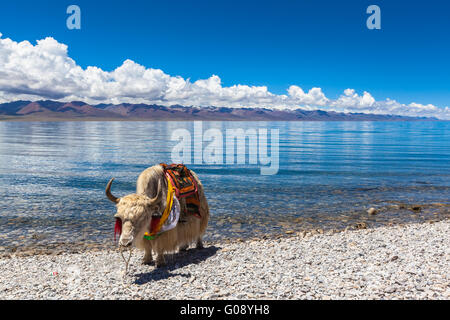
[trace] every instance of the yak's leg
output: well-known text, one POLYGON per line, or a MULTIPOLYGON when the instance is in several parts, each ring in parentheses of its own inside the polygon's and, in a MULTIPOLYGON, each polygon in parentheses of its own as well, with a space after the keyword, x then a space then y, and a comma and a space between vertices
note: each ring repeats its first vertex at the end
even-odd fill
POLYGON ((164 256, 164 253, 159 253, 157 254, 156 263, 156 267, 159 267, 157 268, 164 266, 166 263, 164 256))
POLYGON ((202 249, 204 248, 202 239, 200 236, 197 240, 196 244, 196 248, 198 249, 202 249))
POLYGON ((152 251, 151 245, 149 241, 147 240, 145 240, 144 243, 145 243, 144 247, 145 253, 142 261, 144 265, 145 264, 150 264, 153 262, 152 251))

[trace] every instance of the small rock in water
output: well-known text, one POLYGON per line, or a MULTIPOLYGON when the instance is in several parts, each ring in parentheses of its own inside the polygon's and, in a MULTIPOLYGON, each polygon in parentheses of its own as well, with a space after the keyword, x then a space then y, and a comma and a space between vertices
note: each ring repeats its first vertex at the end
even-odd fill
POLYGON ((239 230, 241 229, 241 225, 240 223, 237 223, 233 224, 231 229, 234 231, 239 230))
POLYGON ((421 206, 417 205, 413 205, 411 208, 412 210, 417 212, 421 211, 421 206))
POLYGON ((367 229, 368 225, 364 222, 358 222, 357 224, 356 222, 355 228, 358 229, 367 229))
POLYGON ((377 214, 377 210, 375 208, 371 207, 371 208, 367 210, 367 213, 370 215, 375 215, 377 214))
POLYGON ((284 232, 287 234, 292 234, 295 232, 292 230, 288 230, 284 232))

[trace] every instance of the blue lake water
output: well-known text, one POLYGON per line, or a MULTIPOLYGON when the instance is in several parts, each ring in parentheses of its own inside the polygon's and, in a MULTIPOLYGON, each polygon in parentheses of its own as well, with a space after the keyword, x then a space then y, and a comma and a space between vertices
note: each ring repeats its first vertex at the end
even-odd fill
MULTIPOLYGON (((281 234, 288 230, 303 230, 312 228, 337 229, 362 221, 371 226, 391 223, 441 219, 449 216, 450 176, 450 122, 203 122, 203 130, 216 127, 224 133, 231 128, 254 129, 263 128, 279 130, 279 169, 276 175, 260 176, 260 165, 208 165, 204 164, 190 165, 197 173, 204 184, 211 211, 211 219, 206 236, 207 240, 269 236, 281 234), (381 213, 369 217, 365 210, 371 207, 377 207, 381 213), (420 212, 408 211, 408 205, 422 205, 420 212)), ((0 246, 4 248, 73 243, 111 244, 113 235, 114 207, 105 197, 104 188, 110 177, 116 177, 112 192, 119 197, 134 192, 136 179, 141 171, 150 166, 162 162, 171 163, 171 152, 178 141, 172 141, 171 136, 175 129, 185 128, 194 135, 194 122, 0 122, 0 246)))

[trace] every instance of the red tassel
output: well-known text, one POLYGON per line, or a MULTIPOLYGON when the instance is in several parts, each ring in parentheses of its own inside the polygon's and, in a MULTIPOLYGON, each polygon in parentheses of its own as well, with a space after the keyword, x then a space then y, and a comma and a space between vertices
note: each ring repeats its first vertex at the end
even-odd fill
POLYGON ((160 218, 152 217, 151 223, 150 226, 150 233, 153 233, 155 229, 159 223, 160 222, 160 218))
POLYGON ((120 235, 118 236, 120 237, 122 230, 122 220, 120 218, 116 218, 116 220, 114 230, 114 241, 116 241, 116 235, 120 235))

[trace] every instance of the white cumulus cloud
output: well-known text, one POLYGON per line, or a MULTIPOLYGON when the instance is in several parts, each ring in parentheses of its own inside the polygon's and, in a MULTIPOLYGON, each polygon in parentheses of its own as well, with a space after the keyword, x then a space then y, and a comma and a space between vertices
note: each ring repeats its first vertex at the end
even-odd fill
POLYGON ((315 87, 306 92, 297 85, 290 86, 285 95, 271 93, 266 86, 252 86, 240 84, 226 87, 222 85, 220 77, 216 75, 193 82, 178 76, 168 75, 159 69, 147 68, 131 60, 125 61, 111 73, 94 66, 83 69, 68 55, 68 47, 50 37, 37 41, 34 45, 28 41, 17 42, 7 38, 3 38, 0 32, 0 102, 47 99, 66 101, 80 100, 89 103, 141 103, 169 105, 178 104, 192 106, 258 107, 284 109, 293 109, 297 108, 334 110, 340 112, 356 112, 418 116, 432 116, 444 119, 450 119, 450 108, 439 108, 431 104, 425 105, 416 103, 402 104, 394 100, 376 101, 368 91, 360 95, 353 89, 347 89, 335 100, 327 98, 321 88, 315 87))

